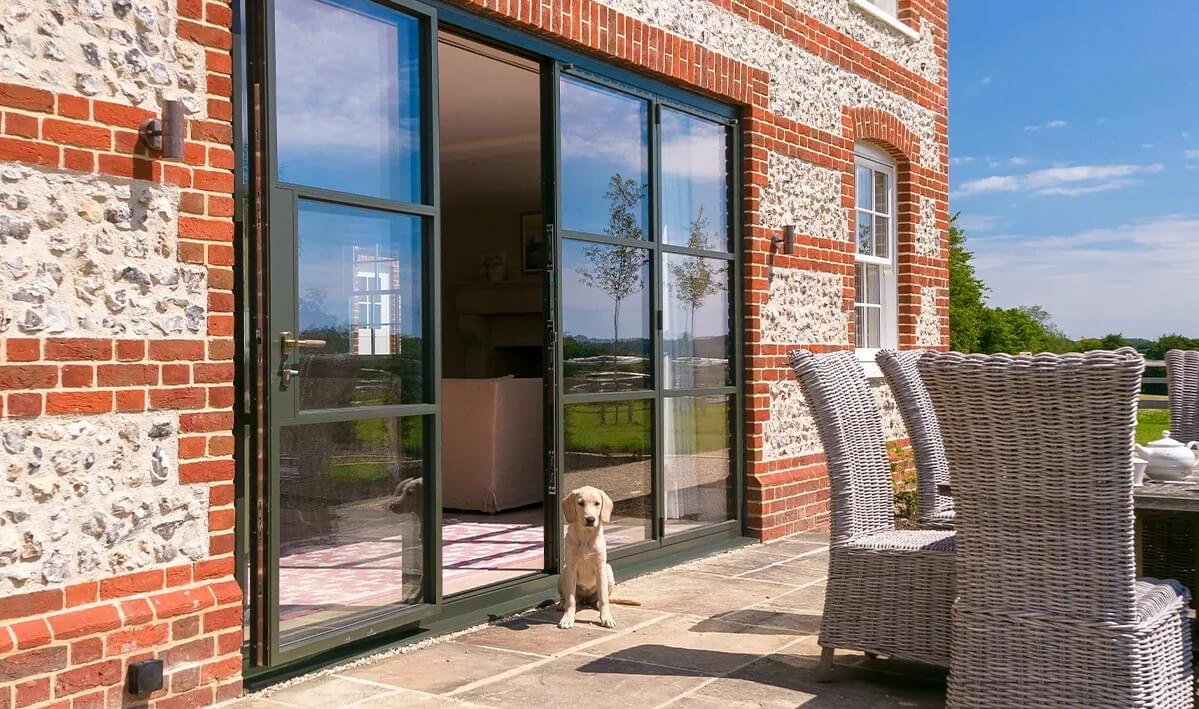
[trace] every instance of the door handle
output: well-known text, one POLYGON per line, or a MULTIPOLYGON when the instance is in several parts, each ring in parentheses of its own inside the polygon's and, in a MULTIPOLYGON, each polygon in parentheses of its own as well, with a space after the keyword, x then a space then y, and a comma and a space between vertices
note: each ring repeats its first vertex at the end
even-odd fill
POLYGON ((300 375, 300 370, 284 366, 280 369, 281 385, 285 388, 290 385, 292 378, 300 375))
POLYGON ((292 337, 292 333, 288 331, 284 331, 280 333, 281 341, 281 352, 286 356, 291 350, 308 349, 323 349, 327 344, 325 340, 313 339, 299 339, 292 337))

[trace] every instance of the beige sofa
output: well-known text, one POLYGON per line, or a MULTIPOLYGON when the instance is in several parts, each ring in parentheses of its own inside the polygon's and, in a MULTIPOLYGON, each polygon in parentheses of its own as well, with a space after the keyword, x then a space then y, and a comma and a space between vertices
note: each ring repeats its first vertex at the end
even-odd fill
POLYGON ((542 380, 504 377, 493 379, 444 379, 442 393, 442 503, 445 508, 493 513, 544 501, 543 442, 543 409, 542 380))

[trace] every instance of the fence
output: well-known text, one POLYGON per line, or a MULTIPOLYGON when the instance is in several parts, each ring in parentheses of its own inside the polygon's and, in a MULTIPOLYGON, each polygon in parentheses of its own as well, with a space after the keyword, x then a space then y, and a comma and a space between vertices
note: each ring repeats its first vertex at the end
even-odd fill
POLYGON ((1143 410, 1148 409, 1164 410, 1168 408, 1168 391, 1164 360, 1146 360, 1146 374, 1143 378, 1139 408, 1143 410))

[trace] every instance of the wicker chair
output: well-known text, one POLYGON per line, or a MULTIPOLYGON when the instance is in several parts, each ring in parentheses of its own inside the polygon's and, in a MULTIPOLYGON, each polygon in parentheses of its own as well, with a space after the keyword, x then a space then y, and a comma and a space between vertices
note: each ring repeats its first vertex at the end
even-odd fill
POLYGON ((953 480, 957 518, 957 598, 953 611, 953 640, 948 692, 949 707, 1192 707, 1191 638, 1186 606, 1189 593, 1178 583, 1136 578, 1133 529, 1132 440, 1144 361, 1134 352, 1125 350, 1081 355, 992 356, 930 353, 921 358, 919 367, 942 425, 953 480))
POLYGON ((1199 351, 1170 350, 1166 355, 1166 365, 1171 433, 1172 437, 1185 443, 1190 441, 1199 440, 1199 351))
POLYGON ((823 649, 818 677, 828 680, 836 648, 859 650, 869 654, 914 660, 947 667, 950 644, 950 613, 954 595, 954 531, 895 529, 893 489, 880 412, 856 357, 848 351, 817 355, 803 350, 791 353, 791 362, 807 402, 811 408, 824 449, 829 474, 831 535, 828 578, 819 642, 823 649))
POLYGON ((906 351, 882 350, 876 356, 877 363, 892 390, 911 443, 917 472, 917 495, 918 517, 920 525, 927 528, 952 529, 954 518, 953 498, 938 493, 937 485, 950 483, 950 471, 946 458, 939 424, 917 366, 924 350, 910 350, 906 351))

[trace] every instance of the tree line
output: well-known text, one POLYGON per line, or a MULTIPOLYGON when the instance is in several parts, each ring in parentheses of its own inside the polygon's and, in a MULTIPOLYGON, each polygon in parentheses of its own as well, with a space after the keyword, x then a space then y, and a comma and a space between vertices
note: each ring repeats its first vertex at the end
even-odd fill
POLYGON ((967 247, 965 232, 957 226, 957 213, 951 219, 949 232, 950 318, 950 343, 952 349, 963 352, 999 353, 1087 351, 1097 349, 1113 349, 1126 346, 1134 347, 1149 359, 1162 359, 1169 349, 1199 349, 1199 339, 1176 334, 1166 334, 1155 340, 1139 338, 1125 338, 1121 333, 1112 333, 1100 338, 1069 339, 1053 322, 1051 314, 1038 304, 1009 308, 992 307, 986 304, 986 295, 989 289, 976 273, 972 253, 967 247))

